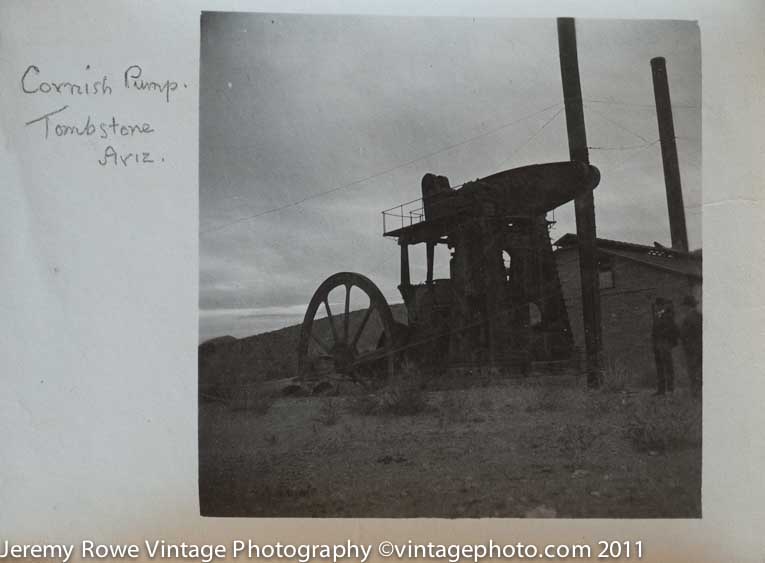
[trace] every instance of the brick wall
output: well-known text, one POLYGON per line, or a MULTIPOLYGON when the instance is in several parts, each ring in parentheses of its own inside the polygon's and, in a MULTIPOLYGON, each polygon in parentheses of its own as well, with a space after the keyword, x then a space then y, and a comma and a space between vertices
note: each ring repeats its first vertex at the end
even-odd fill
MULTIPOLYGON (((601 313, 604 357, 607 376, 614 371, 626 371, 632 383, 655 384, 655 368, 651 336, 652 318, 652 304, 658 296, 673 300, 675 309, 675 319, 679 326, 682 321, 681 299, 690 293, 700 301, 700 281, 692 282, 685 276, 651 267, 628 259, 613 256, 614 288, 601 289, 601 313)), ((580 350, 584 350, 584 344, 578 251, 575 247, 557 250, 555 256, 575 344, 580 350)), ((688 384, 682 348, 678 345, 674 351, 677 385, 684 386, 688 384)))

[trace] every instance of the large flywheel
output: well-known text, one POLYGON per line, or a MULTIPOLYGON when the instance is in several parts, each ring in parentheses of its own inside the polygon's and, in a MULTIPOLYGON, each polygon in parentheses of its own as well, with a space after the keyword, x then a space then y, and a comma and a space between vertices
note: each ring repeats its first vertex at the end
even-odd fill
POLYGON ((341 378, 362 382, 377 377, 389 376, 394 371, 396 339, 394 335, 395 325, 390 307, 382 293, 371 280, 360 274, 349 272, 340 272, 331 276, 322 283, 313 295, 305 315, 298 345, 298 367, 300 377, 308 379, 317 378, 341 378))

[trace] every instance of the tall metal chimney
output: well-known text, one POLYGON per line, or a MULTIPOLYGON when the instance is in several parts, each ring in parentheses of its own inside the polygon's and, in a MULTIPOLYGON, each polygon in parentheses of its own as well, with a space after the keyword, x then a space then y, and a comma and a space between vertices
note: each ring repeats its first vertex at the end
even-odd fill
POLYGON ((651 59, 656 109, 662 156, 670 227, 672 248, 688 252, 689 249, 680 175, 672 111, 665 60, 662 56, 651 59))

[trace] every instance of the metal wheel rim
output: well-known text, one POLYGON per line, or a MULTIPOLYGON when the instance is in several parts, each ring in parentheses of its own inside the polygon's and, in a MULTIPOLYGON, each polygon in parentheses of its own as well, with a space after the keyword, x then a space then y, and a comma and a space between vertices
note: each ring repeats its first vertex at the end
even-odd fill
POLYGON ((340 377, 358 381, 357 373, 365 366, 378 361, 384 362, 386 375, 391 375, 394 367, 393 349, 394 345, 393 329, 394 323, 391 309, 379 288, 368 277, 352 272, 339 272, 329 277, 318 287, 309 304, 302 324, 298 348, 298 376, 307 377, 310 365, 308 352, 310 341, 314 340, 317 344, 335 363, 336 370, 340 366, 340 377), (385 344, 373 352, 364 354, 358 352, 358 341, 374 311, 380 319, 385 340, 385 344), (350 330, 349 315, 359 311, 350 311, 350 294, 353 287, 360 289, 369 299, 369 304, 359 327, 354 331, 350 330), (322 305, 327 313, 334 343, 319 342, 313 333, 313 326, 318 310, 322 305), (329 302, 329 292, 339 287, 345 287, 345 302, 343 310, 339 313, 333 312, 329 302), (341 326, 336 325, 339 316, 341 326))

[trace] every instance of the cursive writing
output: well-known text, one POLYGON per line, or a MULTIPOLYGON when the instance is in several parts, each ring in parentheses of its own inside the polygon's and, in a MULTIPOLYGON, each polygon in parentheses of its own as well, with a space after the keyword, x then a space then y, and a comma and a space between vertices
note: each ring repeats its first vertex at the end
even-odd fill
MULTIPOLYGON (((147 165, 164 162, 166 158, 151 151, 157 147, 145 146, 148 140, 157 138, 157 130, 153 123, 145 119, 129 119, 114 114, 79 110, 74 106, 86 104, 89 99, 109 97, 122 93, 122 97, 129 96, 139 96, 155 100, 163 105, 172 103, 180 91, 187 88, 187 84, 147 70, 139 64, 131 64, 122 67, 120 74, 114 75, 94 69, 89 64, 65 75, 56 67, 51 68, 40 64, 30 64, 21 72, 19 85, 23 95, 62 100, 55 108, 24 122, 25 127, 44 142, 70 143, 79 139, 103 140, 106 146, 99 149, 100 156, 97 160, 99 166, 121 168, 138 165, 147 165), (111 76, 117 76, 116 82, 111 76)), ((130 104, 130 109, 144 105, 130 104)))

